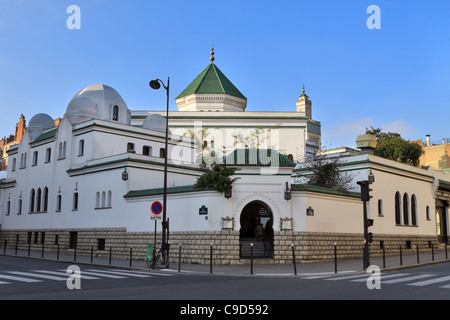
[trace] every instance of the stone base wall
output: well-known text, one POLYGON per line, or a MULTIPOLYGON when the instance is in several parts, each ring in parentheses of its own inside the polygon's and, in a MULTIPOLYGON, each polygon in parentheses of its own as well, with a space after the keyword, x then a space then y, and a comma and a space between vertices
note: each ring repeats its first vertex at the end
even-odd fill
MULTIPOLYGON (((0 230, 0 249, 2 253, 6 240, 7 249, 15 248, 17 243, 18 250, 42 250, 42 238, 44 237, 44 252, 55 252, 59 249, 60 254, 74 254, 75 249, 71 248, 71 232, 77 232, 77 255, 89 256, 92 250, 94 257, 109 257, 110 249, 112 258, 129 259, 131 248, 134 260, 144 260, 147 252, 147 244, 154 244, 155 233, 149 232, 127 232, 125 228, 106 228, 102 229, 82 229, 74 230, 70 229, 48 230, 0 230)), ((274 257, 265 262, 282 264, 287 263, 292 263, 292 244, 294 244, 296 260, 303 263, 334 260, 334 243, 336 243, 338 259, 353 258, 360 258, 363 254, 363 234, 327 233, 316 233, 284 231, 274 233, 274 257)), ((171 247, 171 260, 177 263, 179 254, 179 247, 181 243, 181 261, 187 263, 210 264, 211 244, 213 264, 238 264, 248 260, 240 259, 239 231, 193 231, 191 232, 169 232, 169 240, 171 247)), ((384 244, 386 255, 394 255, 399 254, 400 245, 404 254, 415 252, 417 244, 421 252, 431 250, 431 242, 436 249, 438 245, 437 236, 373 235, 373 241, 369 246, 371 256, 382 256, 382 244, 384 244)), ((156 239, 160 243, 161 233, 157 232, 156 239)))
MULTIPOLYGON (((357 258, 362 258, 363 254, 364 240, 363 234, 329 233, 315 233, 301 232, 284 231, 275 233, 274 250, 274 261, 277 263, 288 263, 292 262, 292 243, 295 247, 296 260, 300 262, 314 262, 325 261, 334 259, 334 246, 335 242, 338 259, 357 258)), ((402 248, 402 253, 406 254, 416 252, 417 245, 420 251, 431 251, 431 244, 433 244, 434 248, 438 248, 438 236, 399 235, 373 234, 373 242, 369 244, 369 251, 371 256, 382 256, 384 245, 386 255, 398 255, 400 250, 400 245, 402 248)))

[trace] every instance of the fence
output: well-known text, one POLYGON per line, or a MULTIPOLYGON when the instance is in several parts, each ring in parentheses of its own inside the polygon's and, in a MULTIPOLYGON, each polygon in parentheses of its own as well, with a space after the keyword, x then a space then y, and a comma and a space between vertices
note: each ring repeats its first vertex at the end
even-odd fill
MULTIPOLYGON (((51 255, 51 259, 76 262, 79 257, 83 257, 84 262, 113 265, 113 258, 123 257, 119 259, 121 267, 128 259, 128 266, 133 267, 133 261, 144 261, 146 254, 142 252, 141 248, 137 249, 132 247, 127 248, 122 246, 118 246, 98 249, 94 250, 94 246, 80 248, 76 245, 71 251, 69 255, 66 250, 62 259, 61 254, 61 246, 58 244, 45 246, 45 242, 39 245, 29 243, 25 245, 18 242, 8 243, 8 240, 4 240, 3 247, 3 255, 24 256, 44 259, 51 255), (128 257, 124 259, 124 252, 128 252, 128 257)), ((416 265, 424 261, 437 261, 437 251, 432 243, 430 243, 431 251, 421 250, 417 244, 415 248, 415 254, 409 253, 405 255, 403 245, 398 247, 397 255, 390 255, 390 263, 389 267, 404 266, 404 258, 407 257, 409 265, 414 264, 411 262, 414 257, 416 265), (397 262, 393 261, 398 258, 397 262)), ((171 250, 171 262, 178 262, 178 272, 181 272, 182 247, 182 243, 178 243, 178 248, 174 245, 171 250)), ((339 260, 346 260, 339 256, 339 247, 336 241, 330 249, 334 254, 334 272, 338 273, 339 260)), ((208 251, 205 255, 210 257, 205 262, 209 265, 210 273, 213 274, 214 256, 215 247, 211 242, 208 251)), ((293 273, 297 275, 299 262, 297 259, 297 253, 295 245, 291 244, 291 257, 293 268, 293 273)), ((377 260, 378 264, 382 264, 383 268, 387 267, 385 246, 383 244, 382 251, 382 256, 372 257, 368 258, 372 260, 377 260)), ((442 256, 440 260, 448 260, 448 242, 445 242, 443 249, 439 250, 439 256, 442 256)), ((251 244, 249 268, 250 275, 254 275, 254 265, 253 244, 251 244)), ((363 248, 362 246, 361 250, 363 270, 368 264, 364 259, 363 248)))

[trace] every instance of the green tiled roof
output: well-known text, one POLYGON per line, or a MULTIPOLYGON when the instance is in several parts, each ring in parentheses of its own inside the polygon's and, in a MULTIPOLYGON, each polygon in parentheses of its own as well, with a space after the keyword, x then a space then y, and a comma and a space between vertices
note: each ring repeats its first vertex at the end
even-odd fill
POLYGON ((55 137, 56 133, 58 129, 58 127, 56 127, 43 133, 36 138, 33 142, 36 142, 41 141, 46 139, 55 137))
POLYGON ((306 191, 322 193, 338 195, 347 196, 349 197, 360 198, 360 193, 356 192, 345 191, 328 188, 317 186, 301 184, 291 184, 291 191, 306 191))
POLYGON ((267 166, 290 167, 294 167, 296 164, 292 161, 277 151, 273 149, 237 149, 230 153, 224 160, 225 165, 240 166, 267 166))
POLYGON ((175 98, 177 99, 191 94, 198 93, 207 93, 220 94, 224 93, 233 96, 244 99, 247 99, 219 69, 213 62, 204 69, 184 91, 175 98))
MULTIPOLYGON (((127 193, 124 197, 125 198, 129 198, 147 196, 158 195, 163 194, 164 190, 164 188, 155 188, 151 189, 137 190, 132 190, 127 193)), ((211 190, 202 188, 196 188, 195 189, 193 185, 187 185, 185 186, 168 187, 167 190, 167 194, 185 193, 189 192, 208 191, 213 191, 215 190, 211 190)))

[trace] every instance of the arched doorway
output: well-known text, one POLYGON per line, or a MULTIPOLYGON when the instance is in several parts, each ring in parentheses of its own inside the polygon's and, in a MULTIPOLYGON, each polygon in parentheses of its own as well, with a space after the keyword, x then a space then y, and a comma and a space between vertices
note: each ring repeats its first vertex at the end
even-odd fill
POLYGON ((251 245, 253 242, 253 258, 273 258, 273 216, 270 208, 264 203, 260 201, 252 201, 245 206, 242 211, 240 217, 240 244, 241 248, 240 252, 241 258, 248 258, 251 254, 251 245))

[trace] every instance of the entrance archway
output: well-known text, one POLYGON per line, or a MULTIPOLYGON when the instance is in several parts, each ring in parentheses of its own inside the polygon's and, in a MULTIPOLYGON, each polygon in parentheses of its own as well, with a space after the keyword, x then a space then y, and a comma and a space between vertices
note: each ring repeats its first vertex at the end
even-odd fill
POLYGON ((251 254, 251 245, 253 242, 253 258, 273 258, 273 217, 272 212, 268 206, 261 201, 252 201, 245 206, 242 211, 240 217, 240 244, 241 248, 240 252, 241 258, 248 258, 251 254))
POLYGON ((440 243, 444 243, 448 241, 447 222, 446 207, 449 207, 448 206, 447 202, 437 200, 439 201, 436 201, 436 232, 438 236, 438 240, 440 243))

